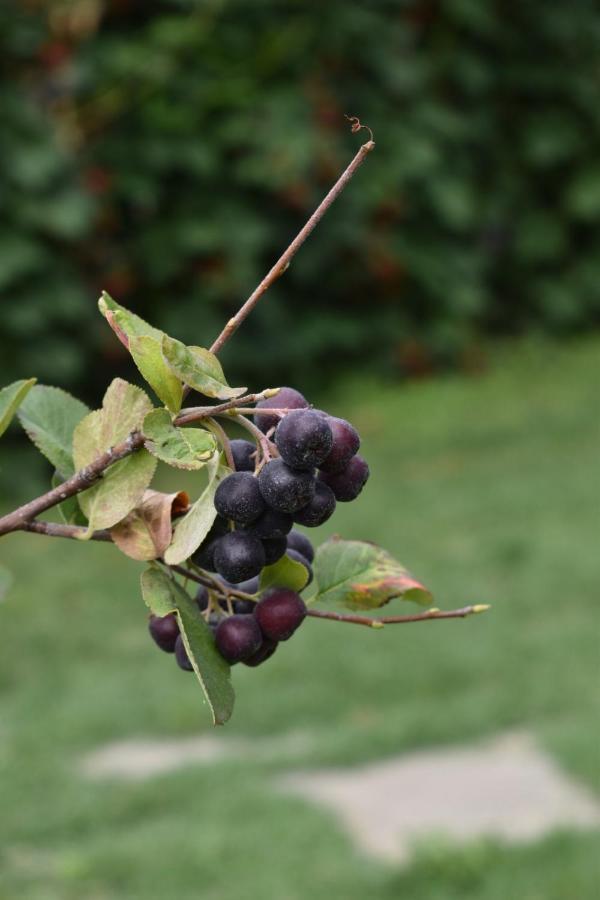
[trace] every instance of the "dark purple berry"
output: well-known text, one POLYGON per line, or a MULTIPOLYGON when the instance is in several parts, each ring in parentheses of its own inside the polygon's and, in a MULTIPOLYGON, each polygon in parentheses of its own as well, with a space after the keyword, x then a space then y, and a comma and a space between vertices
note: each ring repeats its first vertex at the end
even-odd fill
POLYGON ((277 427, 274 437, 274 441, 284 462, 290 467, 301 470, 311 470, 320 465, 327 457, 332 449, 333 437, 327 419, 314 410, 306 409, 300 409, 291 412, 283 418, 277 427))
POLYGON ((263 663, 273 655, 278 646, 277 642, 263 637, 263 642, 257 651, 250 657, 242 661, 246 665, 252 667, 257 667, 263 663))
POLYGON ((192 556, 192 561, 201 568, 210 571, 215 571, 214 564, 214 550, 218 539, 229 531, 229 526, 227 520, 217 516, 211 528, 206 537, 192 556))
POLYGON ((270 538, 285 537, 291 529, 293 524, 293 515, 273 509, 267 508, 257 519, 245 529, 250 533, 261 538, 270 538))
MULTIPOLYGON (((301 393, 290 387, 282 387, 276 396, 257 402, 257 407, 264 410, 273 409, 298 409, 308 407, 308 403, 301 393)), ((266 413, 255 416, 256 425, 265 433, 278 424, 280 416, 271 414, 266 413)))
POLYGON ((249 524, 259 517, 265 510, 265 504, 260 491, 257 478, 248 472, 235 472, 224 479, 219 485, 215 493, 214 504, 218 512, 223 518, 233 520, 237 523, 243 525, 249 524))
POLYGON ((232 586, 242 592, 250 594, 254 594, 258 592, 259 586, 259 580, 258 576, 246 580, 232 586))
POLYGON ((179 635, 175 643, 175 649, 174 647, 176 661, 180 668, 186 671, 193 671, 193 667, 190 661, 181 635, 179 635))
POLYGON ((357 431, 350 423, 343 419, 335 417, 328 417, 327 422, 332 432, 333 442, 331 450, 329 454, 319 467, 323 471, 329 473, 338 473, 345 469, 354 455, 358 452, 360 445, 360 438, 357 431))
POLYGON ((171 613, 163 617, 151 615, 149 621, 148 626, 150 634, 157 645, 164 651, 170 653, 174 653, 176 640, 179 635, 179 629, 177 620, 175 614, 171 613))
POLYGON ((287 548, 286 554, 289 558, 301 564, 306 568, 308 575, 307 581, 304 587, 306 587, 313 581, 313 571, 310 562, 301 553, 291 548, 287 548))
POLYGON ((228 581, 236 584, 259 574, 265 564, 265 552, 260 539, 243 531, 233 531, 219 539, 214 551, 214 563, 217 572, 228 581))
POLYGON ((199 585, 195 597, 196 602, 201 612, 202 611, 206 610, 208 606, 208 601, 209 597, 208 590, 204 585, 199 585))
POLYGON ((333 492, 329 486, 321 481, 317 481, 315 493, 309 504, 297 512, 294 517, 296 523, 309 527, 316 527, 321 525, 329 519, 335 510, 336 504, 336 500, 333 492))
POLYGON ((255 616, 263 635, 273 641, 283 641, 289 639, 303 621, 307 612, 306 607, 301 597, 294 591, 284 588, 276 588, 258 602, 255 612, 255 616))
POLYGON ((282 459, 275 459, 270 461, 261 469, 258 480, 261 493, 266 503, 272 508, 283 512, 294 513, 310 502, 314 493, 316 481, 312 473, 293 469, 287 466, 282 459))
POLYGON ((361 456, 357 455, 351 459, 349 464, 342 472, 334 474, 319 473, 319 479, 329 485, 338 501, 345 502, 349 502, 355 499, 360 493, 369 476, 369 466, 361 456))
POLYGON ((265 565, 271 565, 276 562, 285 554, 287 547, 287 542, 285 537, 277 538, 266 539, 262 541, 263 546, 265 553, 265 565))
POLYGON ((237 615, 221 620, 216 630, 215 639, 217 648, 223 657, 231 664, 252 656, 260 647, 262 643, 262 635, 256 619, 254 615, 237 615))
POLYGON ((234 599, 232 602, 233 611, 237 614, 252 614, 254 611, 257 602, 250 600, 238 599, 234 599))
POLYGON ((309 562, 313 561, 315 553, 311 541, 302 533, 293 529, 287 537, 287 544, 288 548, 292 549, 301 554, 309 562))
POLYGON ((243 471, 254 472, 256 461, 256 445, 244 439, 235 439, 230 441, 230 445, 235 467, 235 471, 239 472, 243 471))

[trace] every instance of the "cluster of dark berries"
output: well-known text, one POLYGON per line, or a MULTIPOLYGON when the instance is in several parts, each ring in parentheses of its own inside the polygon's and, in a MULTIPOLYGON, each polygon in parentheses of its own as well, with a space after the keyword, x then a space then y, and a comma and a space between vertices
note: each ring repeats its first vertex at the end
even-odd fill
MULTIPOLYGON (((288 640, 306 617, 306 606, 298 593, 285 588, 272 588, 257 600, 247 599, 233 599, 228 602, 224 596, 210 613, 207 622, 214 636, 216 648, 229 664, 240 662, 252 667, 260 665, 273 655, 279 642, 288 640)), ((193 668, 186 651, 175 614, 169 614, 163 617, 151 616, 149 622, 149 631, 156 644, 165 652, 174 653, 178 666, 190 672, 193 668)), ((314 551, 308 540, 296 531, 289 535, 292 543, 301 547, 310 559, 291 549, 309 569, 314 551)), ((247 582, 235 585, 228 585, 223 582, 223 587, 254 594, 258 593, 258 577, 247 582)), ((200 610, 205 613, 209 606, 209 590, 201 585, 195 598, 200 610)))
POLYGON ((233 440, 231 446, 236 471, 223 480, 217 490, 214 501, 218 516, 209 534, 193 558, 194 563, 207 570, 217 572, 229 582, 236 583, 257 576, 264 566, 274 563, 287 552, 286 537, 295 523, 308 527, 316 527, 327 521, 334 512, 336 501, 352 501, 359 495, 369 475, 368 464, 358 454, 360 439, 355 429, 346 421, 309 408, 306 399, 292 388, 282 388, 276 396, 257 404, 262 411, 255 421, 262 432, 271 436, 279 456, 267 461, 255 475, 256 447, 248 441, 233 440), (267 410, 278 408, 290 409, 283 417, 267 410))
MULTIPOLYGON (((215 573, 224 584, 249 594, 257 594, 259 576, 263 568, 276 562, 286 554, 304 565, 308 573, 308 584, 312 578, 311 563, 314 556, 312 545, 304 535, 292 530, 294 523, 309 527, 320 526, 332 516, 337 501, 350 502, 359 495, 369 475, 368 464, 358 453, 361 438, 350 423, 309 407, 305 398, 293 388, 284 387, 275 396, 260 402, 255 424, 273 443, 278 454, 257 466, 257 447, 247 440, 233 440, 230 444, 235 470, 219 484, 214 499, 217 516, 209 533, 192 557, 193 563, 205 571, 215 573), (284 415, 270 410, 288 409, 284 415)), ((278 641, 288 639, 307 613, 299 594, 278 587, 259 600, 234 600, 230 607, 221 600, 219 613, 211 612, 208 621, 214 630, 216 646, 227 661, 258 665, 273 653, 278 641)), ((174 617, 151 618, 150 631, 160 647, 174 653, 181 668, 191 668, 174 617)), ((208 594, 202 588, 197 598, 204 612, 208 608, 208 594)))

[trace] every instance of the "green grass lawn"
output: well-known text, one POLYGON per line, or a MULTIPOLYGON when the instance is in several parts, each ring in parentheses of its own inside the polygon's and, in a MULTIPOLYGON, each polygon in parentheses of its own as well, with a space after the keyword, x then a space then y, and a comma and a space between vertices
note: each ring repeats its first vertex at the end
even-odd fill
MULTIPOLYGON (((347 765, 420 747, 477 739, 505 729, 529 728, 568 772, 599 789, 598 636, 600 426, 597 412, 600 340, 560 347, 522 347, 498 356, 490 373, 478 378, 452 377, 395 388, 357 381, 322 402, 358 424, 373 478, 356 504, 343 505, 321 533, 373 539, 391 551, 434 591, 437 605, 448 608, 472 602, 493 604, 492 612, 472 619, 385 628, 382 632, 309 620, 294 639, 260 670, 234 670, 237 705, 232 722, 218 734, 226 740, 297 733, 302 740, 287 755, 193 767, 140 783, 88 782, 77 773, 79 757, 101 743, 129 737, 194 735, 211 727, 196 683, 150 644, 137 583, 141 566, 118 557, 113 548, 15 534, 1 541, 0 556, 17 578, 0 611, 0 804, 0 899, 5 900, 101 900, 108 898, 251 900, 402 898, 409 900, 586 900, 598 896, 598 834, 563 832, 528 847, 508 848, 490 841, 454 851, 435 840, 408 869, 398 870, 360 858, 330 815, 270 790, 269 777, 291 766, 347 765)), ((10 478, 24 499, 19 478, 10 478)))

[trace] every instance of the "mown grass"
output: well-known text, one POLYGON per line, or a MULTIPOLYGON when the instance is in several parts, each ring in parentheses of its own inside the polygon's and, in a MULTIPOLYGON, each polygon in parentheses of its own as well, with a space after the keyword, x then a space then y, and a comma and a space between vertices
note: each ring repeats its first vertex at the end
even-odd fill
POLYGON ((490 842, 454 850, 436 840, 403 872, 361 859, 330 815, 270 790, 270 777, 292 765, 343 765, 419 747, 469 740, 513 727, 531 730, 569 772, 598 789, 598 483, 600 436, 597 411, 600 341, 592 340, 564 348, 523 346, 498 357, 492 371, 480 378, 452 377, 397 388, 355 381, 321 402, 356 421, 374 474, 358 502, 343 506, 321 533, 374 539, 393 552, 433 589, 439 607, 489 601, 492 612, 469 620, 387 628, 382 632, 312 621, 261 670, 234 670, 238 705, 232 723, 218 733, 226 740, 298 734, 296 749, 260 759, 226 759, 208 767, 191 767, 143 783, 88 782, 77 771, 80 756, 103 742, 134 736, 188 736, 211 728, 195 684, 149 644, 137 583, 140 567, 116 556, 112 548, 15 535, 1 541, 0 557, 16 574, 16 585, 0 609, 0 752, 2 815, 0 819, 0 897, 49 900, 122 898, 321 898, 409 897, 413 900, 506 900, 592 900, 598 886, 597 835, 564 833, 527 847, 509 848, 490 842))

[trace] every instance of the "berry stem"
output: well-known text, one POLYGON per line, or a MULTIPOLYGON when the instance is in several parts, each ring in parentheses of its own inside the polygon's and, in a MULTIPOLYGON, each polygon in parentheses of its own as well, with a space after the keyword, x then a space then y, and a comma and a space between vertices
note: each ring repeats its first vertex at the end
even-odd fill
POLYGON ((353 159, 324 198, 297 235, 236 314, 229 320, 210 348, 211 352, 218 353, 247 317, 257 304, 262 296, 287 269, 293 257, 337 198, 347 185, 357 170, 375 146, 374 140, 370 140, 361 146, 353 159))
POLYGON ((255 424, 244 416, 239 414, 231 415, 227 411, 226 415, 234 420, 238 424, 252 434, 253 437, 260 447, 262 460, 257 459, 256 472, 260 471, 263 465, 275 456, 278 455, 275 447, 272 443, 255 424))
POLYGON ((224 453, 228 467, 235 472, 236 468, 230 441, 226 433, 220 424, 213 418, 211 417, 206 419, 206 427, 214 433, 224 453))
POLYGON ((388 624, 398 624, 443 619, 461 618, 487 611, 490 607, 484 604, 479 604, 464 607, 456 610, 444 611, 437 609, 432 609, 423 613, 409 615, 374 618, 356 615, 348 615, 313 609, 308 610, 307 615, 321 619, 326 619, 338 622, 344 622, 361 625, 372 628, 379 629, 388 624))

